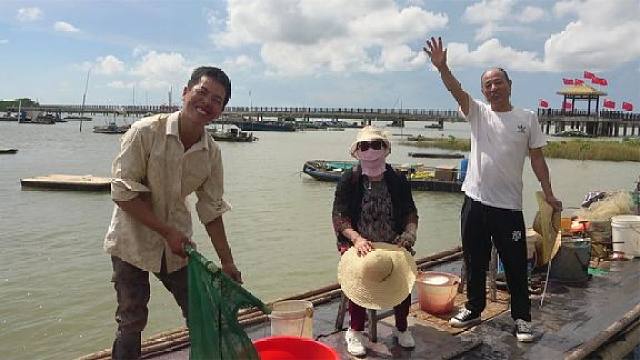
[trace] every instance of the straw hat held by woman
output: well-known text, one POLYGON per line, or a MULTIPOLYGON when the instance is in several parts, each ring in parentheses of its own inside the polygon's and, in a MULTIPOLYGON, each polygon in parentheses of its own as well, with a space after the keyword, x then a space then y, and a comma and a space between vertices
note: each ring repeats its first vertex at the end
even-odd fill
POLYGON ((366 355, 366 350, 361 333, 364 329, 366 308, 373 309, 394 308, 396 328, 394 334, 400 346, 411 349, 416 345, 406 322, 411 302, 411 292, 415 278, 415 263, 410 253, 415 242, 418 218, 409 183, 405 176, 395 171, 385 160, 391 151, 391 144, 388 138, 381 130, 369 126, 360 130, 349 150, 350 154, 359 161, 355 167, 344 172, 336 188, 332 214, 333 224, 337 237, 337 247, 342 256, 338 272, 338 277, 343 291, 349 299, 350 328, 345 335, 348 353, 357 356, 366 355))

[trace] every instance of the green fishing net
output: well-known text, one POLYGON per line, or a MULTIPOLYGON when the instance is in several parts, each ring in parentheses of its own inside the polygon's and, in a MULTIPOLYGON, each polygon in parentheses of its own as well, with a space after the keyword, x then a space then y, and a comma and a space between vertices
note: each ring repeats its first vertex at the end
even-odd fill
POLYGON ((189 256, 188 267, 189 297, 189 307, 187 323, 190 337, 190 359, 253 359, 258 360, 259 357, 250 339, 238 322, 237 315, 239 309, 254 306, 266 313, 271 312, 261 301, 228 277, 215 265, 191 247, 187 247, 186 251, 189 256))

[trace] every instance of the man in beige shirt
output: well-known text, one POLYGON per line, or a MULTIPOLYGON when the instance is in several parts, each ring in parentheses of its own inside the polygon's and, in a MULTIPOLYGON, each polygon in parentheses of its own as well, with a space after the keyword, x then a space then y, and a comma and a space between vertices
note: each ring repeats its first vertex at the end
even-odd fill
POLYGON ((241 283, 241 275, 235 265, 226 236, 222 216, 231 207, 223 198, 223 172, 220 148, 206 132, 205 125, 220 116, 230 97, 231 91, 230 80, 222 70, 212 67, 201 67, 194 70, 182 94, 183 108, 176 113, 155 115, 136 122, 121 140, 121 149, 112 166, 112 198, 116 204, 104 244, 105 251, 111 255, 113 270, 112 280, 117 294, 118 306, 115 317, 118 327, 112 349, 113 359, 136 359, 141 357, 141 334, 147 322, 149 296, 149 272, 153 273, 173 295, 186 319, 188 310, 187 263, 183 245, 191 243, 192 221, 186 197, 195 191, 198 200, 196 206, 198 217, 205 227, 222 265, 222 270, 233 279, 241 283))

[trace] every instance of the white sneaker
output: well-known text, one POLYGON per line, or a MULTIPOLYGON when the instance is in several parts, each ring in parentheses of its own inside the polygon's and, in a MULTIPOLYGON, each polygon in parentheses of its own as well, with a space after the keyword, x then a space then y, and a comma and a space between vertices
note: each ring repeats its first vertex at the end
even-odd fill
POLYGON ((345 334, 345 341, 347 345, 347 350, 351 355, 356 356, 364 356, 366 353, 366 349, 363 344, 361 332, 350 329, 348 329, 345 334))
POLYGON ((397 338, 398 342, 399 345, 404 348, 414 348, 415 346, 415 341, 410 330, 408 329, 403 332, 400 331, 395 328, 393 330, 393 335, 397 338))
POLYGON ((518 319, 515 321, 516 327, 516 337, 518 341, 523 342, 533 342, 535 338, 534 333, 532 329, 531 322, 528 322, 522 319, 518 319))

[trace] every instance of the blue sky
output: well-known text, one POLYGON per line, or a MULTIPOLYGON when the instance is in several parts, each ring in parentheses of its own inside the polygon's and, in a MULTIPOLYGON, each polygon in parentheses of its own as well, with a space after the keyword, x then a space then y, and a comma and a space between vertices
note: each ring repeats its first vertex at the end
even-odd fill
POLYGON ((536 108, 539 98, 546 99, 557 109, 562 99, 554 93, 562 87, 562 78, 580 78, 586 69, 608 80, 609 86, 602 88, 619 108, 622 101, 632 102, 637 110, 640 102, 640 0, 564 0, 558 1, 492 0, 470 1, 440 0, 279 0, 178 1, 162 0, 62 0, 28 1, 0 0, 0 99, 27 97, 46 103, 77 104, 81 102, 87 71, 91 69, 87 99, 89 104, 132 104, 167 104, 169 88, 173 88, 174 102, 179 101, 182 88, 191 70, 198 65, 214 65, 222 68, 230 75, 233 87, 230 105, 453 109, 455 105, 421 50, 427 36, 442 36, 449 49, 449 64, 466 90, 476 97, 481 97, 479 79, 483 69, 497 65, 508 70, 513 80, 513 103, 520 107, 536 108))

